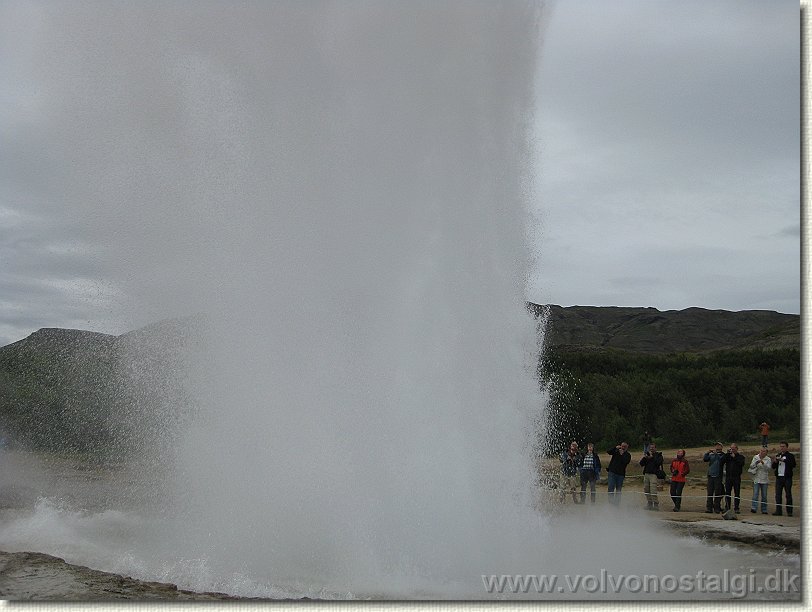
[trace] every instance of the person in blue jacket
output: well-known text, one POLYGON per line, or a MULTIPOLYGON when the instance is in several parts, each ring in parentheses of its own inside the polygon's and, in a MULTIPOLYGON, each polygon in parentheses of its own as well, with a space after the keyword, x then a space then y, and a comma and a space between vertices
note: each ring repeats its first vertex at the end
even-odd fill
POLYGON ((717 442, 714 448, 705 453, 703 457, 703 461, 709 464, 707 472, 707 484, 706 513, 721 513, 721 503, 724 495, 723 476, 724 454, 722 450, 723 446, 721 442, 717 442))

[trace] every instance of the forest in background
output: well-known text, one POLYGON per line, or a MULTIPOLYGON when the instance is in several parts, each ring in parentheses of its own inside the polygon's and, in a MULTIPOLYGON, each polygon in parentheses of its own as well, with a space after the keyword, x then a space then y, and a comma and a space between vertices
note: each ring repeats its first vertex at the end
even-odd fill
POLYGON ((547 342, 539 366, 540 379, 550 392, 552 431, 548 431, 550 449, 562 448, 571 439, 594 442, 599 448, 608 448, 624 440, 636 447, 644 431, 649 431, 662 446, 681 447, 756 439, 758 425, 763 421, 792 440, 799 440, 801 416, 800 345, 800 316, 763 311, 736 312, 695 309, 662 312, 649 308, 549 307, 530 305, 546 329, 547 342))
POLYGON ((800 437, 800 353, 797 349, 720 351, 705 355, 685 353, 650 355, 611 350, 590 353, 551 347, 542 359, 540 368, 542 379, 549 385, 555 442, 552 448, 561 448, 567 440, 592 441, 600 448, 608 448, 624 440, 636 445, 644 431, 649 431, 662 446, 679 447, 756 439, 758 426, 763 420, 795 441, 800 437))

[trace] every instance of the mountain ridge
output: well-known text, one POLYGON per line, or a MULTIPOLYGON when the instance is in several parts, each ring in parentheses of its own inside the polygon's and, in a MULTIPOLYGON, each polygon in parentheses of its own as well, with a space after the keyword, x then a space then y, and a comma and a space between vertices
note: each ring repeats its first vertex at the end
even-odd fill
POLYGON ((575 351, 588 351, 614 349, 632 352, 651 353, 705 352, 723 350, 739 350, 800 348, 800 315, 788 314, 765 310, 732 311, 694 307, 678 310, 661 311, 651 307, 577 306, 563 307, 555 304, 543 305, 528 302, 528 310, 538 318, 545 321, 545 341, 547 346, 575 351))

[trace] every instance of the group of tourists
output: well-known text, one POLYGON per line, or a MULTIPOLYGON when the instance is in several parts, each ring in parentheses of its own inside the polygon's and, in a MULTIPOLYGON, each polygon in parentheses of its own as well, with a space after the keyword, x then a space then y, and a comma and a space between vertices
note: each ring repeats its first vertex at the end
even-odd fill
MULTIPOLYGON (((781 516, 785 504, 787 516, 793 516, 792 479, 796 461, 794 454, 788 451, 788 442, 782 441, 779 445, 779 451, 773 458, 769 457, 766 443, 750 461, 747 470, 753 477, 753 493, 750 512, 755 513, 759 511, 759 499, 761 514, 767 514, 767 497, 771 471, 775 473, 776 490, 775 495, 776 509, 772 515, 781 516)), ((721 500, 725 498, 725 511, 729 511, 733 499, 733 510, 737 515, 740 511, 742 473, 746 464, 745 457, 738 452, 738 446, 733 442, 727 451, 723 453, 723 444, 717 443, 714 448, 704 454, 703 461, 708 463, 706 513, 722 513, 721 500)))
POLYGON ((577 442, 572 441, 567 449, 561 453, 560 458, 562 465, 562 474, 560 484, 560 501, 563 501, 567 492, 571 492, 574 504, 585 503, 587 484, 590 488, 591 503, 596 503, 596 483, 600 476, 601 464, 599 455, 594 452, 594 444, 588 443, 585 453, 580 452, 577 442), (580 499, 576 492, 579 482, 580 484, 580 499))
POLYGON ((762 514, 767 514, 767 493, 769 481, 770 471, 775 472, 775 484, 776 488, 775 497, 776 509, 773 515, 782 516, 782 499, 785 493, 787 517, 793 515, 792 481, 793 471, 796 466, 795 456, 789 451, 787 443, 782 441, 779 445, 779 453, 772 458, 768 456, 767 447, 762 447, 761 451, 752 459, 748 471, 753 475, 754 487, 751 508, 752 514, 757 512, 759 495, 761 499, 760 508, 762 514))
MULTIPOLYGON (((773 515, 782 516, 784 505, 788 516, 793 516, 792 482, 796 459, 783 440, 779 445, 779 452, 773 457, 768 456, 767 441, 764 433, 762 450, 750 460, 747 470, 752 476, 754 485, 751 512, 756 513, 760 509, 762 514, 767 514, 767 492, 771 472, 775 472, 775 497, 776 509, 773 515)), ((702 456, 707 465, 706 513, 723 513, 722 503, 724 499, 724 512, 740 513, 742 474, 747 463, 736 443, 731 443, 727 451, 723 451, 723 446, 720 442, 702 456)), ((560 503, 570 493, 575 504, 585 504, 588 485, 592 504, 596 502, 596 484, 600 479, 602 463, 592 443, 587 444, 586 451, 580 452, 577 442, 573 441, 560 455, 561 475, 559 490, 560 503)), ((657 451, 655 442, 645 433, 643 454, 638 464, 642 467, 643 487, 647 510, 659 511, 659 491, 663 489, 667 477, 662 453, 657 451)), ((618 506, 627 468, 632 460, 627 441, 607 450, 610 458, 607 468, 608 500, 618 506)), ((670 474, 670 495, 675 513, 681 510, 683 493, 690 467, 684 450, 678 450, 668 469, 670 474)))

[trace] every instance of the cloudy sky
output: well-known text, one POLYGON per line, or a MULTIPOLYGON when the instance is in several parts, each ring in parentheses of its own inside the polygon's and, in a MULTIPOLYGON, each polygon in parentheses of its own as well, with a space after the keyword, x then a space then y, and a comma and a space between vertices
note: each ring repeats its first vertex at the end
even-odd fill
POLYGON ((800 173, 799 10, 797 2, 601 1, 568 0, 553 6, 543 39, 538 126, 541 153, 538 193, 541 234, 539 264, 529 291, 531 301, 566 305, 652 306, 664 310, 695 306, 733 310, 766 309, 798 314, 800 306, 800 173))
MULTIPOLYGON (((735 310, 768 309, 797 314, 800 308, 800 68, 799 12, 797 3, 744 0, 709 2, 569 0, 547 6, 539 66, 536 135, 538 152, 533 235, 539 260, 527 286, 527 299, 540 303, 639 306, 676 309, 694 306, 735 310)), ((120 296, 94 232, 127 231, 79 197, 72 198, 77 215, 66 214, 65 201, 84 192, 91 175, 82 171, 102 162, 63 154, 71 149, 70 135, 100 133, 98 151, 89 146, 87 156, 102 155, 118 104, 151 140, 171 139, 174 126, 169 112, 161 125, 137 114, 123 91, 100 91, 113 106, 93 116, 90 92, 114 82, 100 50, 123 39, 134 47, 120 52, 138 55, 138 36, 110 28, 107 39, 83 46, 70 58, 73 34, 81 34, 85 17, 52 14, 55 4, 8 0, 0 8, 0 346, 24 337, 40 327, 69 327, 121 333, 117 303, 120 296), (74 33, 58 29, 68 16, 74 19, 74 33), (74 98, 66 103, 60 93, 69 90, 74 98), (50 122, 69 117, 70 127, 50 122), (83 60, 94 69, 74 69, 83 60), (86 84, 87 100, 77 95, 86 84)), ((100 191, 120 189, 127 173, 100 176, 100 191)), ((143 162, 137 151, 128 158, 102 160, 107 167, 143 162)), ((150 78, 136 69, 128 81, 150 78)), ((171 109, 176 100, 150 100, 171 109)))

